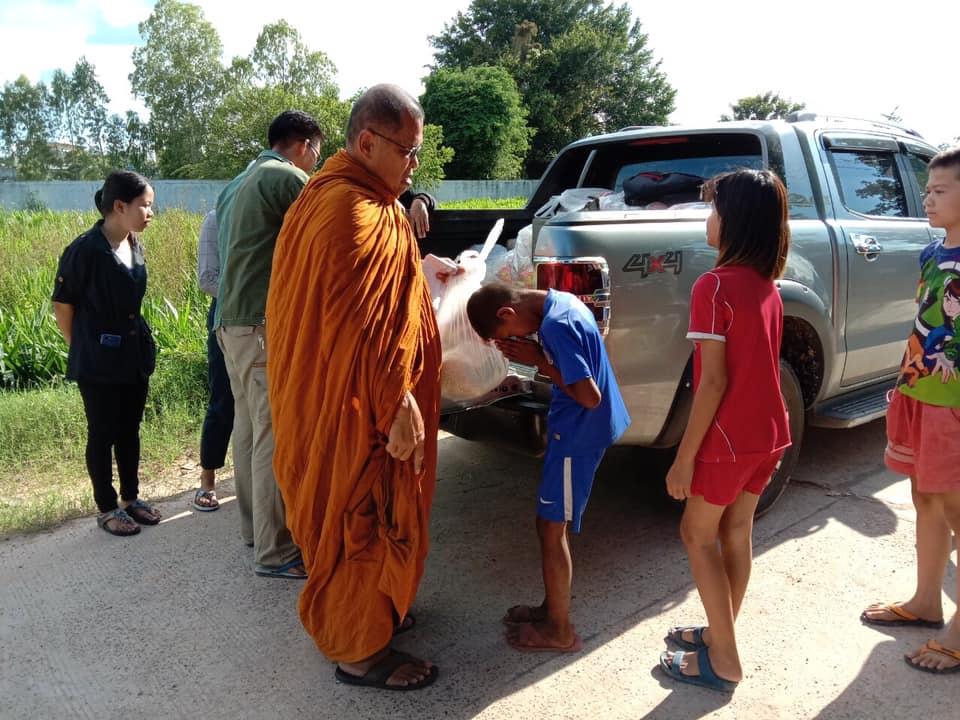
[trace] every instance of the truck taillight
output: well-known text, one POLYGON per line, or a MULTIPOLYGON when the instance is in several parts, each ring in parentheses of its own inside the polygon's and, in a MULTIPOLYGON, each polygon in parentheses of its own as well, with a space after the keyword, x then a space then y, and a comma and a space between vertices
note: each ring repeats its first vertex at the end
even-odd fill
POLYGON ((537 285, 538 289, 556 289, 574 294, 593 312, 602 334, 606 335, 609 329, 610 317, 610 285, 608 264, 601 258, 580 258, 571 260, 552 258, 535 258, 537 285))

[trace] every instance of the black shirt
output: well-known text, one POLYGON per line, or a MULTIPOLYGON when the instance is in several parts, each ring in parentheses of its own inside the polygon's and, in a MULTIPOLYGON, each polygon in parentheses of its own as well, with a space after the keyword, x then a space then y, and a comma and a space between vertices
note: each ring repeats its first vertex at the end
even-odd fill
POLYGON ((156 347, 150 330, 141 315, 141 305, 146 290, 147 276, 142 246, 134 234, 129 236, 133 262, 132 268, 127 268, 114 251, 103 233, 101 220, 95 226, 72 242, 64 251, 59 263, 52 301, 73 305, 74 311, 67 367, 67 378, 79 381, 97 383, 131 384, 145 381, 155 369, 156 347))

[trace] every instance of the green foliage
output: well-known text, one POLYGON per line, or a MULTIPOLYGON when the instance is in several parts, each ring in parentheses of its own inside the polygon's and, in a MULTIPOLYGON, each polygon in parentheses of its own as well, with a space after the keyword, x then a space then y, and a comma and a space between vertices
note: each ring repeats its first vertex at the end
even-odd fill
POLYGON ((16 81, 5 83, 0 98, 0 154, 9 157, 8 162, 16 169, 18 180, 41 180, 47 177, 48 169, 53 162, 53 151, 48 141, 49 133, 48 115, 46 111, 50 92, 43 83, 33 84, 22 74, 16 81))
POLYGON ((440 125, 425 124, 423 130, 423 144, 419 155, 419 166, 414 172, 413 177, 414 187, 424 190, 430 190, 436 187, 445 177, 445 166, 455 157, 455 150, 451 147, 445 146, 443 129, 440 125))
POLYGON ((771 91, 760 94, 741 98, 735 103, 730 106, 733 112, 732 116, 725 114, 721 116, 720 121, 741 120, 759 120, 782 119, 793 112, 801 110, 806 106, 802 103, 798 103, 782 98, 779 94, 771 91))
POLYGON ((195 165, 184 168, 183 176, 201 178, 232 178, 238 174, 266 147, 269 125, 275 117, 285 110, 298 109, 311 114, 319 123, 326 137, 322 150, 322 157, 327 157, 345 144, 344 132, 350 109, 348 104, 339 100, 334 92, 318 95, 295 95, 279 87, 263 87, 249 86, 229 92, 210 120, 210 135, 205 156, 195 165))
POLYGON ((439 36, 431 37, 437 68, 466 68, 480 64, 503 65, 514 78, 528 113, 527 124, 535 131, 525 165, 528 177, 539 177, 549 162, 564 145, 585 135, 616 130, 631 124, 664 124, 674 107, 675 92, 655 61, 639 22, 633 22, 628 5, 617 6, 597 0, 473 0, 466 12, 458 14, 439 36))
POLYGON ((142 99, 150 112, 150 126, 162 175, 168 177, 180 177, 184 168, 194 166, 202 160, 207 133, 207 123, 222 98, 225 73, 220 61, 223 46, 216 31, 198 6, 173 0, 158 0, 151 15, 138 26, 144 44, 133 51, 134 70, 129 77, 134 94, 142 99))
POLYGON ((252 79, 258 86, 279 88, 294 96, 327 95, 332 91, 335 98, 337 91, 335 79, 337 71, 334 64, 324 52, 311 51, 303 42, 298 31, 284 20, 263 27, 249 58, 252 79))
POLYGON ((457 152, 446 169, 450 178, 491 179, 510 179, 520 177, 531 134, 526 122, 526 114, 515 82, 505 68, 498 66, 479 66, 466 69, 438 69, 427 78, 424 95, 421 99, 427 120, 442 127, 445 140, 457 152))

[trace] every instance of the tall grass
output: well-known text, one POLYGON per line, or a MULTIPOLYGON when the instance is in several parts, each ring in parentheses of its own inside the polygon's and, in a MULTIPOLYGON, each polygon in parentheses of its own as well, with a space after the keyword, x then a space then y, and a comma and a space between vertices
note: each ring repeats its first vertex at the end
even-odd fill
MULTIPOLYGON (((54 318, 50 300, 58 258, 68 243, 95 223, 96 212, 0 211, 0 534, 42 526, 94 510, 84 459, 86 424, 81 399, 74 383, 64 383, 67 349, 54 318)), ((196 449, 206 401, 205 323, 208 300, 198 287, 195 276, 197 239, 202 216, 174 210, 160 212, 143 235, 149 282, 142 312, 153 330, 160 352, 150 389, 141 432, 144 495, 148 497, 186 489, 161 478, 179 457, 196 449)), ((188 488, 196 477, 173 478, 188 488)))
MULTIPOLYGON (((77 236, 92 226, 99 216, 94 212, 54 212, 0 211, 0 388, 23 389, 44 387, 61 380, 66 370, 66 347, 55 321, 51 301, 55 271, 62 250, 77 236)), ((203 354, 205 339, 204 325, 208 300, 195 281, 196 246, 201 216, 171 209, 159 214, 141 238, 144 244, 148 270, 148 287, 143 308, 144 317, 153 329, 160 350, 203 354)))

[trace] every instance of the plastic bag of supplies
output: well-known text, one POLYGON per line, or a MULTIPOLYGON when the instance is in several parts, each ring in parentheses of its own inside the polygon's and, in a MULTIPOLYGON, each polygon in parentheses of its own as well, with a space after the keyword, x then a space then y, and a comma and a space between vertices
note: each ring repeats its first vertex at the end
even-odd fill
POLYGON ((446 282, 437 312, 442 351, 441 395, 444 400, 462 402, 480 398, 496 388, 506 378, 509 369, 507 360, 494 344, 482 340, 472 328, 467 313, 467 304, 470 297, 482 285, 486 272, 485 259, 490 250, 485 246, 486 253, 469 250, 462 253, 459 258, 459 265, 464 271, 449 278, 446 282))

